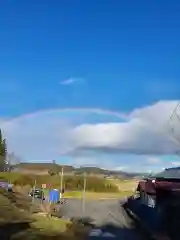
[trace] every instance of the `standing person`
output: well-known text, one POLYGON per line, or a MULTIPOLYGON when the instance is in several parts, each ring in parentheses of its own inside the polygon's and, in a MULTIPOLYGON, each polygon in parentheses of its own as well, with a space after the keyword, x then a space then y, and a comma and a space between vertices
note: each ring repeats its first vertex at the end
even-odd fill
POLYGON ((12 192, 13 190, 13 184, 8 184, 7 190, 9 191, 7 192, 12 192))

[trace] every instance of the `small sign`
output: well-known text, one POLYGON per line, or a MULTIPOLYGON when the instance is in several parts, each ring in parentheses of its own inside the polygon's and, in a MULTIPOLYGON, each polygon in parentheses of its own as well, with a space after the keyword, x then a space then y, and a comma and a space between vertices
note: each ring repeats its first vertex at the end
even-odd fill
POLYGON ((45 189, 46 188, 46 184, 42 184, 42 188, 45 189))

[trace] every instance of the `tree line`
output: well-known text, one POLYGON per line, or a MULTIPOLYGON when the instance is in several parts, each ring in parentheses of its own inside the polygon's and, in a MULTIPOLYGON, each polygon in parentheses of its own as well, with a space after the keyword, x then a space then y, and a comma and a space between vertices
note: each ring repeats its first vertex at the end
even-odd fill
POLYGON ((7 150, 6 139, 4 138, 3 137, 1 129, 0 130, 0 171, 2 172, 7 170, 7 150))
MULTIPOLYGON (((27 174, 29 175, 19 173, 7 172, 8 173, 4 173, 0 174, 0 181, 3 180, 10 182, 15 185, 20 186, 29 186, 33 187, 35 184, 37 188, 42 186, 42 184, 46 184, 47 188, 56 188, 60 189, 61 180, 61 176, 56 175, 52 176, 48 175, 39 175, 27 174)), ((87 185, 86 186, 87 191, 100 192, 117 192, 118 188, 113 184, 112 184, 104 179, 96 177, 92 177, 88 176, 86 178, 87 185)), ((64 176, 63 181, 63 188, 67 191, 77 190, 79 191, 83 190, 84 182, 84 177, 82 176, 64 176)))

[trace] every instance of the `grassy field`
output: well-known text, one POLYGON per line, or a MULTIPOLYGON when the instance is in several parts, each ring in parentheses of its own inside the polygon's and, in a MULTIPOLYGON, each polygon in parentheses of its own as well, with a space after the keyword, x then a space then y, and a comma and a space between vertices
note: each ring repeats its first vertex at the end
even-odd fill
POLYGON ((60 239, 78 240, 82 240, 86 239, 89 231, 90 231, 90 227, 86 227, 78 225, 74 225, 74 224, 68 221, 62 219, 52 218, 54 217, 49 218, 42 216, 36 216, 35 218, 34 216, 34 221, 29 225, 29 229, 24 230, 17 233, 12 236, 11 239, 18 240, 25 240, 23 239, 32 240, 36 240, 40 239, 45 240, 55 239, 62 240, 60 239))
POLYGON ((115 184, 113 185, 117 186, 118 190, 121 191, 134 191, 136 189, 138 182, 139 181, 132 179, 128 180, 124 180, 114 179, 116 180, 112 179, 114 180, 107 180, 107 181, 112 183, 110 184, 115 184))
POLYGON ((51 217, 52 218, 48 218, 44 216, 39 215, 35 215, 33 216, 32 217, 33 221, 29 224, 29 228, 26 229, 22 231, 20 231, 12 236, 11 239, 17 239, 15 240, 26 239, 41 239, 49 237, 49 239, 54 236, 60 236, 65 233, 66 233, 68 229, 71 224, 70 222, 64 220, 51 217))
MULTIPOLYGON (((23 240, 26 239, 44 239, 42 240, 51 239, 60 239, 67 239, 71 240, 78 239, 83 239, 89 230, 87 227, 69 222, 62 219, 58 219, 54 217, 50 217, 39 215, 34 215, 32 210, 34 207, 32 201, 28 196, 28 193, 31 187, 30 185, 26 184, 17 184, 15 187, 16 193, 9 193, 1 189, 0 190, 0 205, 1 209, 0 220, 0 235, 4 234, 8 235, 9 239, 23 240)), ((85 196, 86 199, 96 199, 123 198, 132 195, 134 190, 137 183, 135 181, 111 180, 103 180, 98 184, 112 185, 116 186, 114 193, 110 188, 111 192, 104 192, 86 191, 85 196)), ((81 199, 83 192, 81 191, 65 191, 64 197, 69 198, 77 198, 81 199)), ((8 174, 11 178, 11 182, 20 176, 16 174, 8 174)), ((56 178, 52 178, 48 176, 50 180, 58 181, 56 178)), ((8 176, 3 173, 1 177, 3 178, 8 176)), ((48 195, 48 189, 46 189, 44 194, 48 195)), ((3 238, 7 240, 7 236, 3 238)), ((91 184, 94 183, 92 180, 91 184)), ((106 186, 104 189, 107 190, 106 186)), ((90 179, 86 181, 91 181, 90 179)))
MULTIPOLYGON (((122 198, 130 196, 134 193, 135 190, 137 185, 137 181, 133 180, 106 180, 108 184, 109 182, 112 184, 118 187, 119 192, 94 192, 86 191, 85 196, 85 198, 90 199, 110 198, 122 198)), ((65 192, 64 197, 71 198, 82 198, 83 192, 77 191, 68 191, 70 192, 65 192)))
MULTIPOLYGON (((135 189, 137 185, 137 182, 133 180, 125 180, 127 181, 119 180, 106 180, 108 184, 110 181, 113 185, 117 186, 119 191, 117 192, 100 192, 86 191, 85 196, 86 199, 92 199, 109 198, 122 198, 130 196, 133 194, 135 189)), ((64 196, 66 198, 76 198, 81 199, 83 194, 83 192, 82 191, 78 191, 74 190, 76 191, 65 191, 64 196)), ((31 189, 26 186, 25 186, 22 188, 18 187, 18 191, 23 192, 27 194, 29 192, 26 190, 30 190, 31 189)), ((44 189, 45 196, 49 196, 49 189, 44 189)))
MULTIPOLYGON (((88 199, 110 198, 123 198, 127 196, 129 196, 133 194, 137 186, 137 181, 133 180, 104 180, 108 185, 109 183, 116 186, 118 189, 118 191, 114 192, 100 192, 90 191, 86 190, 85 197, 88 199)), ((82 198, 82 196, 83 192, 79 190, 70 191, 66 190, 65 191, 64 197, 67 198, 82 198)), ((21 192, 27 195, 31 188, 30 186, 16 186, 15 189, 19 192, 21 192)), ((49 196, 49 189, 44 189, 44 192, 46 196, 49 196)))
MULTIPOLYGON (((121 191, 113 193, 107 193, 101 192, 103 193, 95 192, 87 192, 89 191, 85 192, 85 198, 88 199, 97 199, 95 200, 99 199, 103 199, 103 198, 105 199, 114 198, 112 199, 117 198, 122 198, 130 196, 133 194, 133 191, 121 191)), ((81 199, 83 196, 83 192, 79 191, 68 191, 64 193, 63 197, 66 198, 72 198, 81 199)), ((46 188, 45 193, 45 195, 48 196, 48 191, 46 188)))
MULTIPOLYGON (((114 198, 123 198, 129 196, 131 196, 133 193, 133 191, 119 191, 121 192, 111 193, 104 193, 90 192, 86 192, 85 194, 85 198, 88 199, 101 199, 105 198, 103 199, 114 198)), ((71 191, 69 192, 65 192, 64 197, 67 198, 80 198, 78 199, 82 198, 83 194, 82 192, 76 191, 71 191)))
POLYGON ((0 220, 0 235, 4 239, 14 239, 18 240, 31 239, 44 239, 42 240, 49 239, 66 239, 72 240, 79 239, 84 239, 84 236, 87 236, 88 232, 90 229, 81 225, 75 224, 71 222, 66 220, 53 217, 42 214, 33 214, 31 210, 31 200, 29 201, 27 197, 20 194, 15 193, 9 193, 1 189, 0 194, 0 205, 1 209, 0 220))

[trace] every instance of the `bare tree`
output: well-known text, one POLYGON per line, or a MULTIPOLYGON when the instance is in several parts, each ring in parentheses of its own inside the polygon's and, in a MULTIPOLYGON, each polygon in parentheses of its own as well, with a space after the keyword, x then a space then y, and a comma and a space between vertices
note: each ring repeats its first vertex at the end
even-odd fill
POLYGON ((18 156, 13 152, 8 154, 7 155, 7 160, 6 160, 8 168, 8 171, 12 171, 13 167, 18 164, 20 164, 21 160, 19 156, 18 156))

